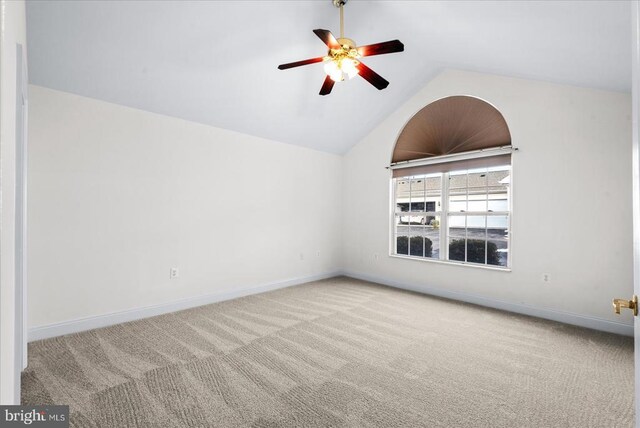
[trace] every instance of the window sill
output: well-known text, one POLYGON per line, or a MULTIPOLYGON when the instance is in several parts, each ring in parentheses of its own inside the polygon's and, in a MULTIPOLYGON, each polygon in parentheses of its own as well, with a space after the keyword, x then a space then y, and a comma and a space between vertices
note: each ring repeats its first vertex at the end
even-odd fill
POLYGON ((463 262, 453 261, 434 259, 404 255, 393 254, 389 254, 389 257, 408 260, 412 260, 431 263, 441 264, 446 265, 461 266, 473 268, 480 269, 503 272, 511 272, 511 268, 507 267, 498 267, 483 265, 469 263, 463 262))

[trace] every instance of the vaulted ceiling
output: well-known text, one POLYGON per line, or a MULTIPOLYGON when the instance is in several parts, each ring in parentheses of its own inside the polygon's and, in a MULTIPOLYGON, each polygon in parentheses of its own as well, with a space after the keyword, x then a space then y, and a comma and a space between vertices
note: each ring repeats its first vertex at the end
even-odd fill
POLYGON ((618 91, 630 92, 631 81, 630 58, 631 52, 630 7, 627 1, 512 2, 450 1, 350 1, 345 7, 345 35, 361 45, 399 38, 405 45, 405 52, 368 58, 364 62, 392 83, 380 92, 360 78, 336 85, 330 96, 318 96, 324 75, 321 63, 284 71, 277 70, 277 64, 324 55, 327 49, 311 30, 320 27, 339 34, 339 13, 329 0, 301 1, 73 1, 28 1, 27 8, 29 75, 33 84, 284 142, 342 154, 444 68, 457 68, 618 91))

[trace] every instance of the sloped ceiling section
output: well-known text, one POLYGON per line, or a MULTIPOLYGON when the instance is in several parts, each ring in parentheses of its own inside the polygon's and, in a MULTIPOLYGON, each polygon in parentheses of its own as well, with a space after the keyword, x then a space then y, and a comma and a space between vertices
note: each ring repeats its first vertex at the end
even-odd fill
POLYGON ((324 77, 321 63, 279 72, 277 64, 323 55, 327 50, 311 29, 324 28, 339 33, 338 11, 329 0, 308 1, 213 1, 209 2, 133 1, 28 1, 27 12, 30 83, 279 141, 334 153, 343 153, 444 68, 458 68, 619 91, 630 91, 630 17, 628 1, 542 2, 492 2, 350 1, 345 8, 345 35, 362 45, 398 38, 405 44, 405 52, 368 58, 364 62, 392 83, 386 90, 378 91, 362 79, 336 85, 331 95, 324 97, 317 95, 324 77))

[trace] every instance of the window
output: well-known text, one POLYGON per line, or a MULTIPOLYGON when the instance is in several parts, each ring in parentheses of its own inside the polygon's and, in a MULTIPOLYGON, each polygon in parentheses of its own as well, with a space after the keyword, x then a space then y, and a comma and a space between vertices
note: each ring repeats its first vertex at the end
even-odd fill
POLYGON ((390 166, 393 183, 393 201, 391 252, 397 255, 426 260, 435 260, 496 267, 505 269, 510 266, 509 240, 510 232, 511 189, 510 185, 512 153, 518 150, 512 147, 511 135, 505 119, 499 111, 489 103, 476 97, 455 95, 436 100, 419 110, 407 123, 400 133, 394 147, 390 166))
MULTIPOLYGON (((508 268, 509 264, 509 235, 511 190, 510 185, 511 166, 506 164, 479 168, 447 171, 443 166, 443 172, 432 172, 415 175, 401 176, 402 170, 394 171, 394 187, 393 253, 402 256, 508 268)), ((438 169, 438 165, 431 165, 430 170, 438 169)))

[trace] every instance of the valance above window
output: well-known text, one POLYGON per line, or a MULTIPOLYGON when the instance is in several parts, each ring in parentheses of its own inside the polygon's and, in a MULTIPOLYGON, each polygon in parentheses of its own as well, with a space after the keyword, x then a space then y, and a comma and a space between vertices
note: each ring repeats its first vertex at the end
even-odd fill
POLYGON ((424 163, 419 161, 409 162, 392 166, 393 174, 393 178, 428 174, 449 172, 454 171, 480 169, 507 165, 511 165, 511 146, 501 147, 501 148, 478 152, 461 153, 460 156, 456 155, 451 155, 426 159, 424 163))

